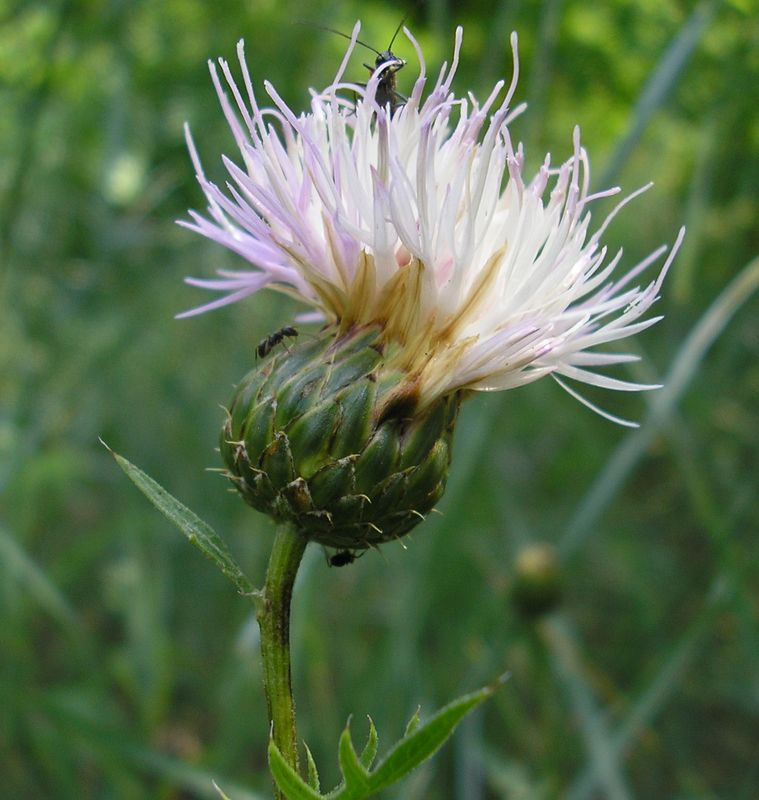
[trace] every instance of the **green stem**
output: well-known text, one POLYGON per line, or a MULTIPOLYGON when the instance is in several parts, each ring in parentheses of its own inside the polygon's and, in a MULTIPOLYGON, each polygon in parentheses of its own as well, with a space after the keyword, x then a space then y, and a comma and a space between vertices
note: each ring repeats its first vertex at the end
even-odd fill
MULTIPOLYGON (((268 566, 265 584, 257 615, 260 628, 264 686, 273 738, 282 755, 294 769, 298 771, 298 753, 295 708, 291 684, 290 651, 289 636, 291 599, 294 581, 307 543, 307 538, 289 526, 281 525, 277 531, 268 566)), ((287 799, 277 791, 277 798, 287 799)))

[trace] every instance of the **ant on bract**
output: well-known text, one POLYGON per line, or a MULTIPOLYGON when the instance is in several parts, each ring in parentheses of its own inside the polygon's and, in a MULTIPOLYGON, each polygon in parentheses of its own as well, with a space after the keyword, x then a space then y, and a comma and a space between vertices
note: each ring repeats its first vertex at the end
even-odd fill
MULTIPOLYGON (((406 65, 406 61, 396 56, 391 49, 396 38, 408 16, 406 14, 401 21, 395 31, 386 50, 380 51, 368 44, 358 39, 354 42, 377 54, 374 66, 364 63, 365 67, 369 70, 371 77, 382 68, 381 72, 378 78, 378 83, 375 98, 380 107, 384 108, 389 105, 391 115, 407 102, 407 98, 398 92, 396 87, 397 73, 406 65)), ((319 26, 324 30, 331 32, 349 40, 353 40, 351 36, 330 27, 319 26)))
POLYGON ((346 549, 339 551, 330 557, 329 558, 329 565, 333 567, 342 567, 351 564, 357 559, 362 557, 365 553, 358 554, 357 556, 353 551, 346 549))
POLYGON ((285 337, 289 337, 293 338, 299 335, 297 330, 291 326, 285 326, 267 337, 261 340, 256 349, 258 357, 263 358, 268 355, 273 348, 284 341, 285 337))

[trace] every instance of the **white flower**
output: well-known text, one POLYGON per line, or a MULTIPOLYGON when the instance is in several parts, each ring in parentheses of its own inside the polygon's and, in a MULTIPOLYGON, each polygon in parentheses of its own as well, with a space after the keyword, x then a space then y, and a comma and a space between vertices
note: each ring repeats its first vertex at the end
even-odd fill
POLYGON ((241 41, 238 48, 244 91, 238 87, 225 60, 218 61, 233 98, 227 96, 214 64, 210 64, 213 81, 242 158, 241 165, 223 157, 231 179, 223 190, 207 180, 188 130, 187 139, 197 176, 209 202, 207 218, 190 211, 192 221, 180 223, 240 254, 254 269, 220 273, 217 280, 187 279, 190 284, 225 293, 221 298, 179 316, 189 316, 233 302, 269 285, 302 301, 340 331, 367 324, 381 326, 390 365, 404 370, 425 404, 456 389, 507 390, 549 374, 576 397, 560 377, 619 391, 655 388, 609 377, 590 370, 636 360, 627 353, 597 352, 591 348, 636 334, 661 318, 641 319, 653 304, 684 233, 682 229, 658 276, 642 287, 635 282, 646 267, 663 257, 665 246, 616 279, 621 251, 609 261, 599 239, 612 217, 647 186, 623 200, 594 234, 589 234, 591 200, 618 193, 617 188, 589 195, 589 163, 576 128, 572 158, 553 168, 548 155, 532 180, 525 180, 523 146, 513 147, 508 124, 524 107, 509 108, 517 80, 516 34, 512 34, 515 72, 504 98, 497 102, 506 82, 500 80, 482 106, 471 94, 458 99, 451 89, 463 35, 458 27, 451 68, 444 64, 431 92, 423 99, 427 79, 423 57, 415 39, 404 29, 418 56, 420 71, 408 101, 396 110, 375 101, 383 67, 374 71, 365 87, 342 80, 359 32, 358 22, 334 83, 321 93, 312 92, 311 112, 297 117, 268 82, 264 85, 274 107, 261 109, 255 97, 241 41))

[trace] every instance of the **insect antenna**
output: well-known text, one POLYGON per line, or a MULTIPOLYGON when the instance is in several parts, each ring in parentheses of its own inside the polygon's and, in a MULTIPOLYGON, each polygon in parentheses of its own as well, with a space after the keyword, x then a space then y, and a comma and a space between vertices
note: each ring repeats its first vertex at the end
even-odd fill
POLYGON ((394 41, 401 30, 405 22, 410 14, 406 13, 403 18, 402 18, 393 35, 388 46, 387 50, 391 52, 394 41))
MULTIPOLYGON (((352 36, 331 27, 320 25, 313 25, 315 28, 330 32, 348 40, 352 40, 352 36)), ((378 55, 381 55, 381 52, 375 48, 359 39, 356 39, 355 42, 378 55)))

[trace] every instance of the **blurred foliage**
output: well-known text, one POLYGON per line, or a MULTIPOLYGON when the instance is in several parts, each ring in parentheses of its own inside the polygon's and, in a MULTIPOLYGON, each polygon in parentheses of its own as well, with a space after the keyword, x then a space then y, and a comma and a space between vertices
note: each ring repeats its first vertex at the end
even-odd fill
MULTIPOLYGON (((11 798, 213 798, 212 777, 234 798, 270 796, 265 760, 267 730, 255 625, 233 589, 135 492, 97 441, 100 435, 222 530, 250 575, 262 576, 272 528, 203 468, 218 465, 213 448, 231 386, 250 366, 255 342, 290 319, 296 309, 272 293, 192 320, 173 321, 174 314, 208 299, 181 279, 239 265, 233 256, 173 225, 190 208, 204 206, 185 149, 181 124, 190 121, 210 175, 223 179, 218 154, 234 149, 203 63, 245 37, 255 80, 270 79, 296 109, 306 106, 306 88, 328 83, 346 43, 318 25, 349 31, 360 10, 366 40, 383 48, 405 12, 431 66, 449 56, 455 24, 466 25, 458 88, 485 95, 495 79, 510 72, 508 32, 519 30, 522 77, 518 94, 531 108, 513 127, 534 166, 548 149, 559 159, 569 156, 572 126, 579 123, 599 182, 631 190, 653 178, 657 185, 612 224, 605 240, 631 263, 673 237, 683 221, 690 230, 659 304, 667 319, 640 340, 646 377, 662 378, 680 362, 682 345, 719 293, 759 251, 759 10, 755 1, 617 0, 599 4, 553 0, 387 3, 146 0, 0 2, 0 491, 0 796, 11 798)), ((759 476, 759 300, 746 289, 704 356, 692 383, 638 434, 612 426, 570 399, 551 381, 468 402, 458 431, 451 484, 440 511, 401 546, 386 547, 343 569, 330 569, 318 548, 308 553, 295 598, 293 639, 301 729, 327 782, 337 775, 333 749, 347 714, 370 714, 390 741, 419 702, 427 712, 508 668, 514 677, 427 768, 394 796, 483 800, 494 798, 756 797, 759 682, 757 483, 759 476), (514 565, 522 548, 544 541, 561 553, 562 602, 542 621, 522 616, 511 605, 514 565)), ((612 412, 643 419, 655 396, 602 397, 612 412)), ((394 49, 411 60, 412 48, 400 38, 394 49)))

